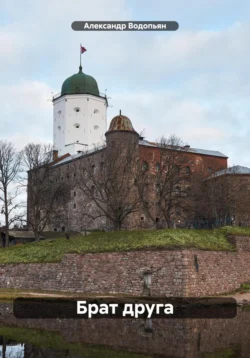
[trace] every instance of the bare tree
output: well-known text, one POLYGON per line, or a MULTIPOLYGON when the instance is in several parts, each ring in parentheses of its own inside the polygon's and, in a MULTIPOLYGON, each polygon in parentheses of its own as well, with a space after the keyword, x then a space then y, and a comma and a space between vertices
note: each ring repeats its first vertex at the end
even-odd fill
POLYGON ((249 178, 241 175, 237 171, 237 167, 230 167, 212 175, 204 181, 203 201, 206 203, 206 211, 205 215, 213 221, 216 226, 223 226, 231 222, 249 221, 250 211, 250 201, 247 194, 247 190, 249 183, 249 178))
MULTIPOLYGON (((115 230, 120 230, 128 227, 128 219, 132 218, 131 214, 140 211, 140 198, 135 184, 138 168, 138 142, 129 141, 123 143, 119 141, 113 141, 112 148, 108 147, 102 152, 102 157, 97 155, 95 160, 94 156, 82 158, 80 163, 76 163, 78 174, 76 185, 82 194, 83 198, 84 206, 81 211, 87 222, 92 221, 92 223, 98 221, 103 223, 103 227, 99 224, 100 228, 108 227, 115 230)), ((129 222, 129 227, 133 226, 133 222, 129 222)))
POLYGON ((19 174, 20 168, 20 154, 14 148, 12 143, 4 141, 0 141, 0 200, 2 203, 1 212, 4 216, 5 220, 5 244, 8 248, 9 244, 9 229, 12 224, 20 219, 23 214, 20 213, 21 203, 17 199, 20 193, 19 188, 17 184, 17 179, 19 174))
POLYGON ((53 161, 52 156, 53 151, 51 146, 31 143, 25 147, 22 153, 22 160, 23 168, 28 171, 27 190, 28 194, 27 207, 27 224, 34 232, 35 237, 38 242, 40 233, 49 225, 53 216, 57 215, 58 210, 57 209, 59 204, 63 204, 64 200, 68 200, 69 194, 69 186, 60 180, 60 172, 57 168, 53 168, 51 165, 53 161))
POLYGON ((148 172, 147 162, 142 163, 142 169, 146 173, 140 176, 140 184, 142 184, 139 191, 143 209, 146 215, 158 229, 165 225, 169 228, 175 226, 176 220, 185 219, 190 212, 191 208, 191 202, 193 179, 194 176, 191 169, 191 162, 186 153, 187 149, 178 137, 173 135, 168 138, 162 137, 158 144, 159 149, 158 156, 154 160, 154 168, 148 172), (166 223, 161 225, 160 220, 166 223))

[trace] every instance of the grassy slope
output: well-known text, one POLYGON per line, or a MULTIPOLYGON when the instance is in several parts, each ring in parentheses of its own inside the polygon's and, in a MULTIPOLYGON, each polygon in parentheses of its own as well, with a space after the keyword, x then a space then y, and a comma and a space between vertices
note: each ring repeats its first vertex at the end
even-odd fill
POLYGON ((65 238, 61 238, 54 240, 46 240, 34 243, 31 243, 19 246, 13 246, 7 249, 0 249, 0 264, 11 263, 59 262, 65 253, 85 253, 108 252, 118 252, 145 249, 187 249, 192 248, 204 250, 229 251, 235 248, 227 241, 227 236, 236 234, 243 236, 250 236, 250 228, 244 228, 224 227, 224 228, 213 230, 199 230, 177 229, 150 231, 126 231, 105 233, 103 232, 96 232, 86 236, 79 235, 72 237, 69 241, 65 238))

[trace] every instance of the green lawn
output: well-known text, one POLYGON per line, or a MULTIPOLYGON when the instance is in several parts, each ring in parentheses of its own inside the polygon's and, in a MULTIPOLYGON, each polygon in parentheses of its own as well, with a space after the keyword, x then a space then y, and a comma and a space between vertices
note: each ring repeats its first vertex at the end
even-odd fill
POLYGON ((41 241, 18 246, 13 246, 6 249, 0 248, 0 264, 13 263, 57 262, 61 260, 64 254, 69 253, 78 253, 117 252, 146 249, 166 249, 170 250, 177 249, 188 249, 192 248, 204 250, 231 251, 235 249, 233 245, 227 239, 228 235, 233 235, 250 236, 250 228, 225 227, 220 229, 210 230, 171 229, 154 231, 150 230, 136 231, 127 231, 104 233, 106 232, 94 232, 87 236, 75 235, 69 240, 62 238, 41 241))

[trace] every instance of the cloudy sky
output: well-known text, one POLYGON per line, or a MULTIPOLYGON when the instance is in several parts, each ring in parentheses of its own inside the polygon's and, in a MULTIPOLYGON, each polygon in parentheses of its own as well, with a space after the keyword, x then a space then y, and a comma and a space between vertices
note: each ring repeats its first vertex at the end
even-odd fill
POLYGON ((70 0, 22 0, 1 0, 0 23, 0 66, 1 70, 0 97, 1 118, 0 123, 0 139, 13 140, 19 149, 29 142, 52 142, 52 112, 51 93, 59 93, 63 81, 72 74, 78 72, 80 43, 88 49, 83 55, 83 71, 95 77, 102 93, 107 89, 107 94, 111 97, 108 112, 109 122, 119 109, 131 119, 135 129, 139 132, 143 130, 147 140, 154 140, 163 135, 175 134, 191 147, 218 150, 230 157, 229 165, 238 164, 250 167, 249 147, 250 123, 250 74, 249 70, 250 48, 250 2, 246 0, 239 1, 235 0, 177 0, 173 1, 161 0, 70 0), (135 20, 140 21, 173 20, 179 22, 179 30, 171 32, 76 32, 71 29, 71 23, 78 20, 107 21, 135 20))

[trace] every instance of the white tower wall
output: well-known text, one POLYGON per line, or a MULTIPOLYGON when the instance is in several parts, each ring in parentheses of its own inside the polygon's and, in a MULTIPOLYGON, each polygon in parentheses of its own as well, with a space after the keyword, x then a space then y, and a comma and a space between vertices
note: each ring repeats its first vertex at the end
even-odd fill
POLYGON ((58 157, 68 153, 72 155, 80 151, 88 150, 103 144, 105 137, 105 133, 107 130, 107 102, 105 98, 86 94, 76 94, 72 95, 67 95, 54 99, 53 103, 54 107, 54 150, 58 150, 58 157))

